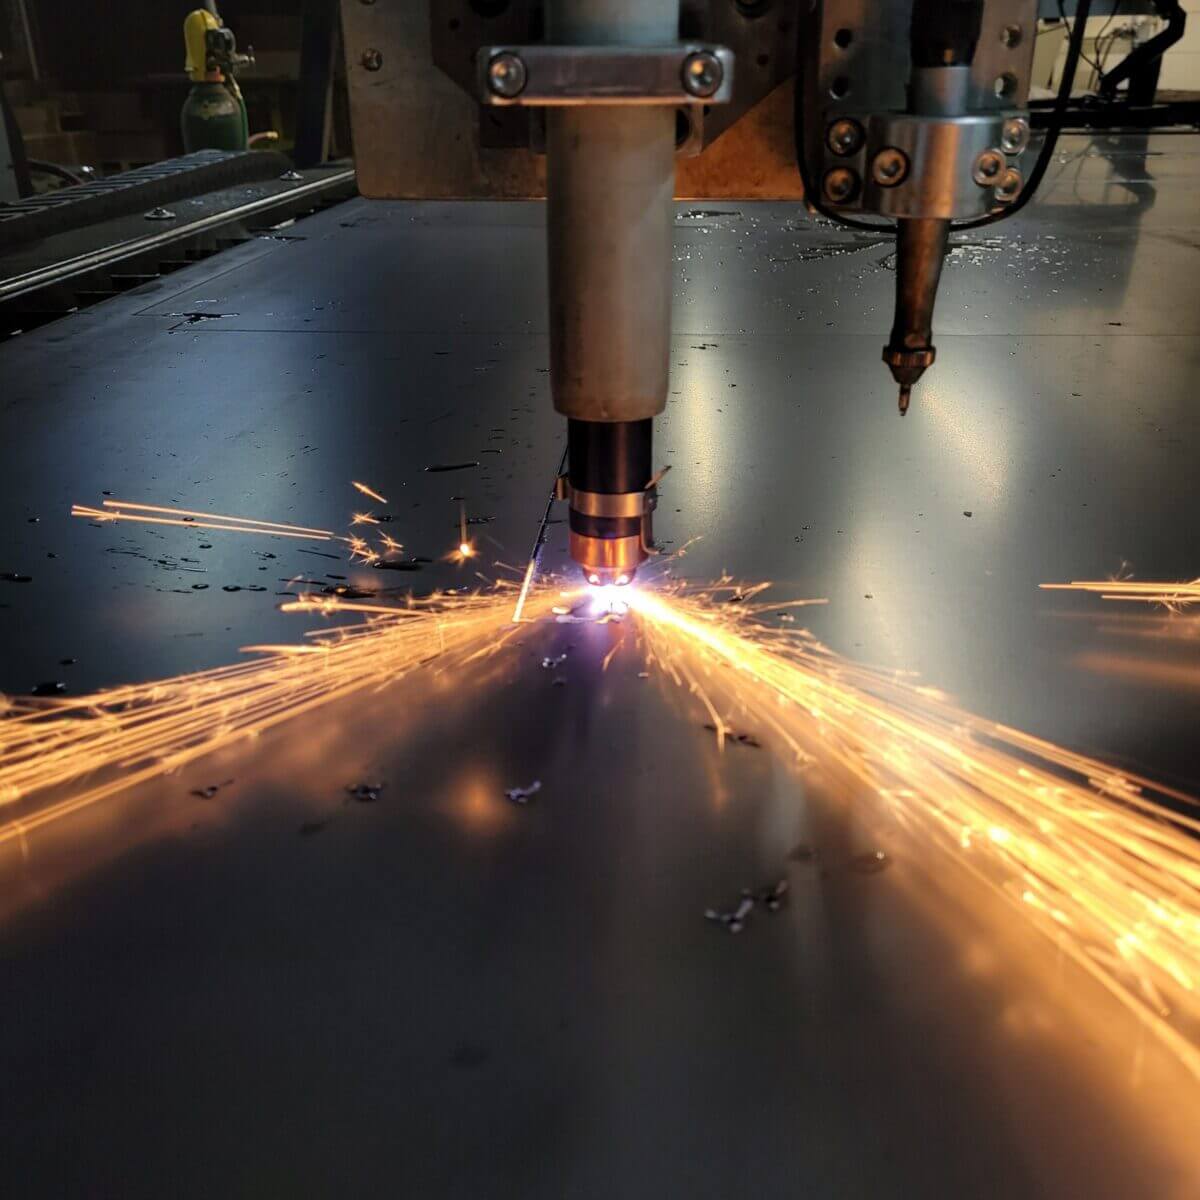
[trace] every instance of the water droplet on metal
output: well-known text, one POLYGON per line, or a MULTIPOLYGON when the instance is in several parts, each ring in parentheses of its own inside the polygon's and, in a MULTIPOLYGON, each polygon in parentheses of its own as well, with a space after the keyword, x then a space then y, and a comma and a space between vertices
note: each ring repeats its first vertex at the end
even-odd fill
POLYGON ((530 798, 541 790, 542 784, 540 780, 534 780, 531 784, 525 787, 514 787, 506 790, 505 795, 512 802, 523 805, 527 804, 530 798))
POLYGON ((887 869, 891 864, 891 858, 882 850, 876 850, 858 855, 851 859, 850 865, 855 871, 865 874, 875 874, 887 869))

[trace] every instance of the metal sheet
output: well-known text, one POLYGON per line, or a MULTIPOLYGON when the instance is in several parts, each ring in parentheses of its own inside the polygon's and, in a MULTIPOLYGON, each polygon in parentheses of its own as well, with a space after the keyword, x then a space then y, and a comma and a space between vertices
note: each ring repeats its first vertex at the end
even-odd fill
MULTIPOLYGON (((0 1072, 0 1155, 17 1194, 694 1196, 1189 1195, 1198 1165, 1186 1089, 1171 1066, 1022 928, 864 811, 811 795, 763 749, 717 752, 698 715, 622 654, 602 673, 612 628, 570 626, 433 695, 403 684, 58 825, 0 855, 0 1072), (702 920, 703 908, 785 872, 795 889, 789 909, 731 939, 702 920), (372 773, 388 781, 379 804, 345 805, 343 787, 372 773), (893 869, 866 877, 846 867, 854 852, 885 844, 893 869), (538 778, 545 786, 528 809, 508 805, 502 790, 538 778), (566 685, 555 687, 541 655, 567 651, 566 685), (237 781, 208 801, 188 793, 225 777, 237 781), (818 851, 815 863, 786 858, 801 840, 818 851)), ((679 569, 777 580, 780 595, 827 595, 812 628, 853 657, 915 669, 977 711, 1200 787, 1194 697, 1079 671, 1074 656, 1101 637, 1080 604, 1036 591, 1038 581, 1107 573, 1128 559, 1143 578, 1195 577, 1198 317, 1195 137, 1066 142, 1043 200, 1000 235, 954 252, 939 301, 939 360, 902 423, 879 354, 891 313, 887 248, 807 223, 793 208, 749 205, 678 217, 673 395, 657 443, 671 464, 656 528, 676 544, 703 531, 679 569)), ((33 574, 32 584, 0 584, 0 687, 13 692, 64 675, 75 690, 229 662, 241 643, 299 636, 270 594, 190 591, 195 577, 167 564, 197 556, 213 585, 351 571, 287 548, 213 539, 175 530, 95 529, 65 516, 70 502, 117 494, 328 525, 346 520, 356 477, 388 494, 408 545, 431 556, 452 545, 459 493, 510 562, 524 557, 562 446, 549 402, 538 208, 350 203, 296 226, 301 242, 251 244, 0 347, 0 475, 7 500, 0 568, 33 574), (476 458, 491 469, 430 476, 427 464, 476 458)), ((461 578, 440 563, 413 579, 422 587, 461 578)))

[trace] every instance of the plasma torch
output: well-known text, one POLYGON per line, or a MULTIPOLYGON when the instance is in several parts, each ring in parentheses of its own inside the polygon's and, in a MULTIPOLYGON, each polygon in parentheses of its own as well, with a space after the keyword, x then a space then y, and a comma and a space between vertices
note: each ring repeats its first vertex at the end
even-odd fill
MULTIPOLYGON (((627 584, 653 548, 649 519, 655 500, 652 459, 652 419, 665 408, 668 384, 675 159, 675 111, 671 106, 596 102, 546 108, 547 203, 552 395, 556 410, 568 418, 568 469, 558 488, 569 507, 570 553, 591 583, 627 584)), ((614 0, 586 5, 559 0, 546 4, 547 41, 561 45, 647 47, 670 45, 678 39, 679 0, 614 0)))

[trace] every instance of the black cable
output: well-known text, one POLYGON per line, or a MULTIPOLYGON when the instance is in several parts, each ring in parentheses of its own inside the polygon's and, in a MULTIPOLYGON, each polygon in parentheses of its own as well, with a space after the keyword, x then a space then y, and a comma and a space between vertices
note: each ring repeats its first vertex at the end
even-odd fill
POLYGON ((80 185, 86 182, 86 177, 75 172, 63 165, 46 161, 34 159, 28 159, 28 166, 31 171, 52 176, 63 181, 66 186, 73 186, 80 185))
MULTIPOLYGON (((1050 122, 1034 168, 1016 200, 981 217, 951 224, 951 232, 971 230, 990 225, 1013 215, 1026 205, 1035 193, 1048 168, 1064 125, 1091 7, 1091 0, 1079 0, 1070 34, 1066 59, 1050 122)), ((871 222, 845 216, 828 209, 822 202, 809 177, 805 152, 803 109, 804 74, 802 69, 797 72, 794 111, 794 134, 798 166, 806 200, 813 210, 830 221, 852 228, 877 233, 895 233, 896 225, 891 222, 871 222)))
MULTIPOLYGON (((1096 52, 1100 67, 1102 80, 1107 57, 1101 58, 1099 47, 1099 43, 1113 22, 1119 14, 1124 0, 1115 0, 1113 11, 1101 27, 1096 37, 1096 52)), ((1112 39, 1117 38, 1117 31, 1113 32, 1112 39)))
POLYGON ((1115 19, 1120 15, 1124 0, 1115 0, 1114 6, 1112 12, 1101 28, 1099 36, 1104 34, 1115 19))
POLYGON ((1079 0, 1076 9, 1075 21, 1072 27, 1063 73, 1049 125, 1036 163, 1018 197, 1012 204, 979 218, 954 225, 953 230, 969 230, 986 226, 1013 215, 1024 207, 1033 197, 1053 157, 1066 117, 1091 5, 1091 0, 1079 0))
POLYGON ((826 207, 820 199, 820 193, 809 176, 805 144, 804 97, 805 87, 804 54, 806 26, 801 20, 797 48, 797 68, 794 86, 793 129, 795 153, 805 201, 812 210, 829 221, 854 229, 876 233, 895 234, 895 223, 866 221, 836 213, 826 207))
MULTIPOLYGON (((1080 53, 1082 60, 1091 67, 1096 77, 1096 88, 1098 91, 1103 75, 1102 69, 1097 61, 1082 54, 1082 39, 1080 45, 1080 53)), ((1065 25, 1067 22, 1064 0, 1057 0, 1057 6, 1061 20, 1065 25)), ((1076 25, 1080 24, 1077 5, 1075 21, 1076 25)), ((1073 34, 1075 28, 1071 26, 1073 34)))
POLYGON ((1100 29, 1095 40, 1097 58, 1100 70, 1100 75, 1097 86, 1101 85, 1107 73, 1107 61, 1117 40, 1121 37, 1123 31, 1119 28, 1113 31, 1103 52, 1100 49, 1100 44, 1109 28, 1120 13, 1124 0, 1115 0, 1112 12, 1100 29))

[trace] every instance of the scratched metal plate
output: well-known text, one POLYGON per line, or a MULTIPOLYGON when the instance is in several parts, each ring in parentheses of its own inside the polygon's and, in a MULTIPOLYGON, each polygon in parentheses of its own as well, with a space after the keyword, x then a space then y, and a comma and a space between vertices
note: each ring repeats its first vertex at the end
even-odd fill
MULTIPOLYGON (((1177 1071, 1008 915, 847 798, 815 798, 763 748, 718 753, 695 710, 622 654, 601 674, 613 629, 572 626, 530 638, 490 672, 430 695, 404 683, 0 849, 0 1072, 0 1156, 17 1195, 762 1195, 1185 1195, 1199 1168, 1177 1071), (703 908, 786 874, 793 901, 732 939, 702 920, 703 908), (378 773, 387 785, 375 805, 345 804, 344 786, 378 773), (891 853, 891 869, 865 876, 851 862, 874 847, 891 853), (502 790, 538 779, 544 788, 526 809, 508 805, 502 790), (566 650, 563 686, 539 661, 566 650), (207 801, 189 791, 230 777, 236 782, 207 801)), ((807 614, 820 635, 855 658, 916 669, 974 710, 1200 788, 1193 693, 1079 669, 1079 654, 1109 645, 1087 602, 1037 592, 1038 581, 1107 574, 1127 558, 1142 578, 1195 577, 1198 337, 1195 137, 1065 143, 1042 203, 989 242, 955 252, 939 304, 939 360, 902 423, 879 354, 891 313, 887 248, 815 226, 785 206, 680 206, 673 395, 657 443, 672 471, 657 527, 675 545, 702 531, 678 569, 699 580, 727 570, 831 603, 807 614)), ((351 477, 382 489, 408 548, 433 559, 453 546, 460 500, 488 523, 487 564, 526 556, 562 446, 547 394, 539 208, 368 203, 363 200, 296 226, 301 242, 257 242, 0 347, 0 473, 6 498, 0 569, 34 576, 0 591, 0 687, 12 693, 60 677, 75 691, 230 662, 240 644, 300 636, 272 594, 221 590, 306 573, 381 581, 289 546, 170 530, 96 529, 65 514, 102 493, 337 527, 356 504, 351 477), (428 464, 480 461, 455 474, 426 474, 428 464)), ((459 569, 440 562, 390 584, 449 585, 459 569)), ((555 524, 547 563, 563 556, 555 524)))

